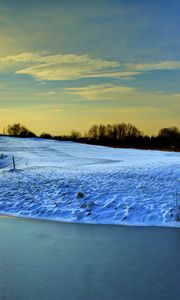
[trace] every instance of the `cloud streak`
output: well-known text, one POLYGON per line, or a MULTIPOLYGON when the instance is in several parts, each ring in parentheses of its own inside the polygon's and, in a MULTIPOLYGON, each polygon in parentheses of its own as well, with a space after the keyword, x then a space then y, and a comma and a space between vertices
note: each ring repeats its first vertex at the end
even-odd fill
POLYGON ((1 69, 11 68, 15 68, 15 74, 22 75, 30 75, 35 79, 41 81, 48 81, 75 80, 85 78, 131 78, 136 75, 140 74, 141 72, 127 70, 123 70, 123 66, 120 62, 111 60, 107 60, 99 58, 92 58, 87 55, 79 55, 69 54, 63 55, 59 54, 51 55, 44 51, 39 53, 32 53, 30 52, 22 53, 5 57, 0 60, 1 65, 1 69))
MULTIPOLYGON (((115 61, 109 61, 101 59, 93 59, 86 55, 48 55, 41 57, 35 55, 34 60, 35 64, 38 59, 41 64, 30 67, 16 71, 16 74, 23 74, 30 75, 37 80, 53 81, 64 80, 75 80, 85 78, 108 77, 114 77, 114 78, 122 76, 129 77, 127 76, 132 76, 132 72, 125 72, 125 74, 115 71, 114 72, 114 68, 120 67, 120 63, 115 61)), ((25 59, 31 59, 30 55, 29 56, 22 57, 22 61, 25 59)))
POLYGON ((98 84, 96 85, 90 85, 82 87, 70 88, 65 88, 64 91, 67 94, 78 96, 82 98, 82 99, 91 100, 108 100, 110 101, 117 100, 125 102, 132 101, 134 102, 130 102, 136 104, 138 103, 145 103, 142 105, 152 104, 152 102, 161 101, 164 103, 171 101, 171 106, 179 104, 180 94, 165 94, 161 92, 155 91, 157 92, 145 92, 136 88, 132 87, 123 86, 110 84, 98 84))
POLYGON ((45 92, 39 92, 35 94, 38 96, 51 96, 56 95, 56 92, 54 91, 49 91, 45 92))
POLYGON ((107 60, 100 58, 93 58, 88 55, 64 54, 66 55, 58 54, 50 54, 45 51, 35 53, 33 52, 28 52, 7 56, 0 59, 0 67, 1 71, 6 70, 14 70, 15 74, 20 75, 28 75, 39 81, 51 81, 76 80, 86 78, 107 78, 132 79, 135 75, 143 74, 150 71, 167 70, 175 70, 180 69, 180 61, 171 61, 149 62, 135 64, 125 63, 113 60, 107 60))
POLYGON ((131 70, 144 72, 148 71, 165 70, 173 70, 180 69, 180 61, 162 61, 161 62, 151 63, 130 64, 127 64, 127 69, 131 70))
POLYGON ((117 100, 121 97, 123 97, 135 94, 137 90, 135 88, 123 86, 111 85, 107 85, 103 84, 101 85, 92 85, 84 87, 74 88, 67 88, 65 89, 65 93, 70 94, 77 95, 83 98, 90 100, 96 100, 100 99, 105 100, 117 100))

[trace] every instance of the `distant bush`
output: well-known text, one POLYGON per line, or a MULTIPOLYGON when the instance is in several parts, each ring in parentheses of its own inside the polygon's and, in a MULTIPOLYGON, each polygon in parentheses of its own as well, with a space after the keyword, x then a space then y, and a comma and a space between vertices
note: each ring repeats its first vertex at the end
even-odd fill
POLYGON ((14 123, 16 124, 9 125, 7 126, 6 131, 7 134, 12 136, 19 137, 36 137, 36 135, 24 126, 19 123, 14 123))
POLYGON ((47 133, 41 133, 40 138, 47 139, 52 139, 53 138, 51 134, 47 133))

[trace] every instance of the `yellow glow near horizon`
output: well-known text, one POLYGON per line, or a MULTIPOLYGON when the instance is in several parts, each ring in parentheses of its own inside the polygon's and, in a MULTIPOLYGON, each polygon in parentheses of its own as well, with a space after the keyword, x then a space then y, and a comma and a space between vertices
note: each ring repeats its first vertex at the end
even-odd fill
POLYGON ((179 13, 178 8, 167 1, 163 2, 163 6, 154 2, 138 3, 123 1, 115 1, 114 5, 107 1, 91 1, 87 4, 80 5, 80 1, 41 1, 11 1, 0 1, 0 130, 8 124, 19 122, 38 134, 44 131, 54 134, 68 134, 73 128, 83 133, 88 130, 91 125, 103 123, 132 123, 145 133, 156 134, 160 128, 172 126, 180 127, 180 100, 179 77, 180 71, 179 22, 179 13))

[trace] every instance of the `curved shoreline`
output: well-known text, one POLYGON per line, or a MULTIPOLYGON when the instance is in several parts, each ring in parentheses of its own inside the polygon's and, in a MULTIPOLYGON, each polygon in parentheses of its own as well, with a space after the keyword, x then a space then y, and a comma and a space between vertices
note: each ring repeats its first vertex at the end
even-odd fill
POLYGON ((5 217, 29 220, 37 220, 53 222, 72 224, 91 225, 110 225, 121 226, 140 227, 152 227, 175 228, 180 228, 180 222, 170 223, 160 223, 158 224, 137 222, 133 223, 123 222, 115 223, 107 222, 94 222, 90 221, 90 222, 74 221, 61 218, 49 218, 33 216, 28 216, 17 214, 12 213, 8 213, 0 212, 0 217, 5 217))

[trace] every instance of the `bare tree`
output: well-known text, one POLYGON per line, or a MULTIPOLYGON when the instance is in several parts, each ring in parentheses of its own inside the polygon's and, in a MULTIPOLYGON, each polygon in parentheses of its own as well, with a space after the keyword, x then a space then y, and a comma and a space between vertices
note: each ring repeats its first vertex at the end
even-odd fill
POLYGON ((73 140, 77 140, 81 138, 81 133, 78 131, 72 130, 71 133, 71 135, 70 135, 73 140))
POLYGON ((95 124, 94 126, 93 124, 88 132, 88 136, 93 139, 98 139, 99 137, 99 129, 98 125, 95 124))

